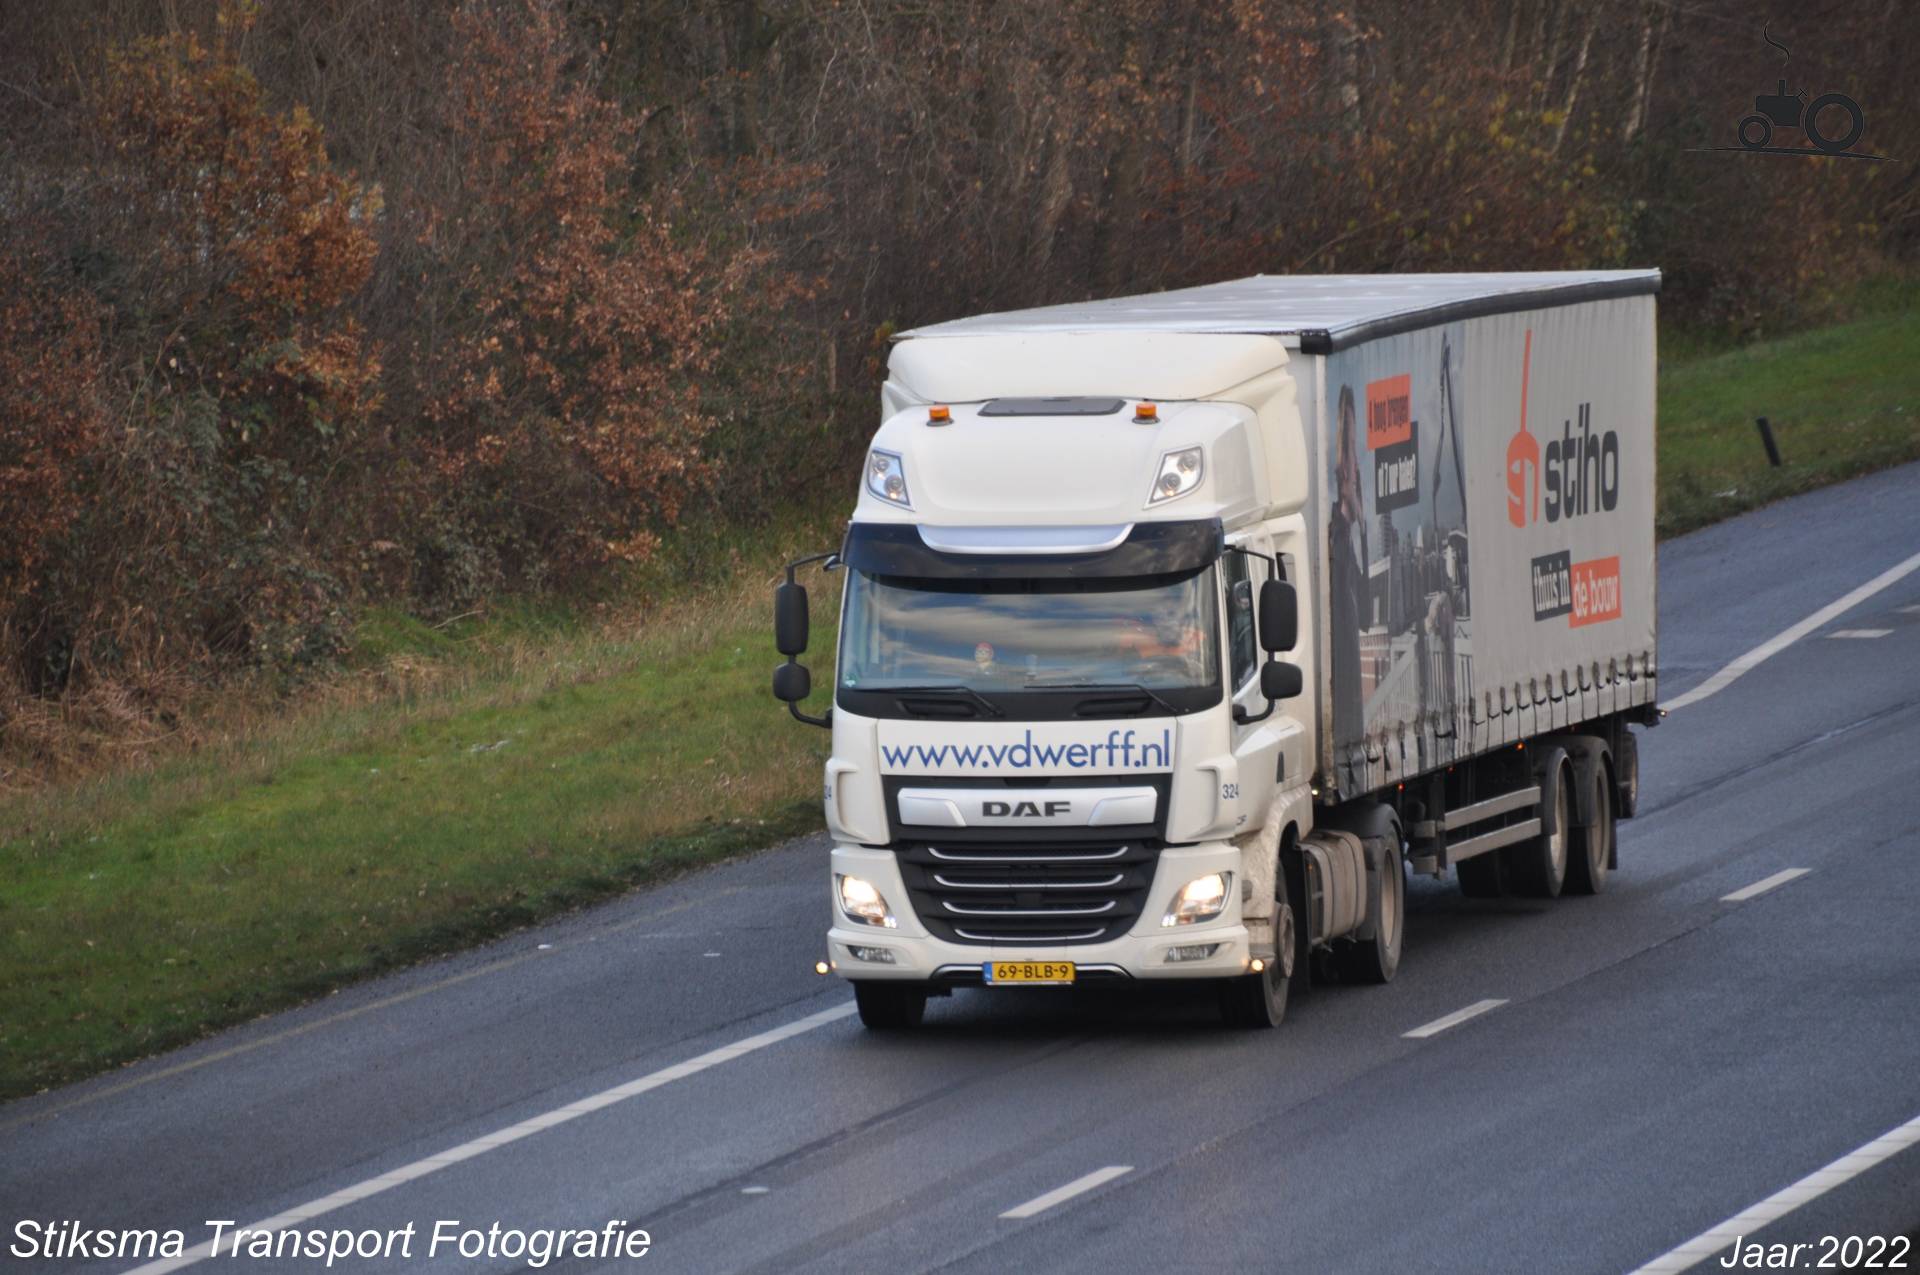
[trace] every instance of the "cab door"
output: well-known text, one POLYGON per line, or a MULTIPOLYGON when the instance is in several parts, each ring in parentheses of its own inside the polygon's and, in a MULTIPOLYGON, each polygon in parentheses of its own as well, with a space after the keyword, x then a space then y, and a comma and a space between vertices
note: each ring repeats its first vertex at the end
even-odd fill
POLYGON ((1226 639, 1224 664, 1233 708, 1232 742, 1240 791, 1238 823, 1229 835, 1237 835, 1264 822, 1275 791, 1284 735, 1290 723, 1277 704, 1269 715, 1269 704, 1260 690, 1259 669, 1265 658, 1257 633, 1257 599, 1261 585, 1275 574, 1271 537, 1261 533, 1231 539, 1221 562, 1226 639))

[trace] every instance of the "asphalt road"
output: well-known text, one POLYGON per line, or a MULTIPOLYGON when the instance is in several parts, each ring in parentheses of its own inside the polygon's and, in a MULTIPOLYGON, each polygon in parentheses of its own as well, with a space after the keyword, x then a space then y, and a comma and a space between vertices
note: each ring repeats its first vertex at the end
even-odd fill
MULTIPOLYGON (((1625 1271, 1651 1260, 1920 1114, 1920 572, 1912 573, 1642 736, 1643 813, 1620 829, 1621 869, 1598 899, 1476 902, 1417 878, 1400 977, 1388 988, 1316 988, 1277 1033, 1232 1033, 1178 992, 1136 997, 974 991, 935 1003, 920 1034, 872 1038, 851 1018, 848 989, 811 973, 827 918, 822 841, 809 838, 328 999, 91 1082, 0 1108, 0 1221, 73 1219, 89 1227, 178 1227, 199 1243, 209 1218, 248 1223, 325 1201, 297 1230, 416 1227, 410 1259, 343 1259, 339 1270, 525 1271, 525 1258, 426 1255, 435 1222, 528 1229, 632 1223, 654 1240, 642 1261, 556 1260, 547 1270, 1144 1271, 1230 1265, 1253 1270, 1625 1271), (1106 1168, 1109 1179, 1025 1218, 1000 1215, 1106 1168), (1404 1033, 1486 999, 1499 1006, 1423 1039, 1404 1033), (1792 867, 1805 874, 1742 902, 1724 897, 1792 867)), ((1920 465, 1789 501, 1662 547, 1662 697, 1668 702, 1750 649, 1920 550, 1920 465)), ((1765 1243, 1920 1233, 1920 1146, 1885 1159, 1751 1236, 1765 1243)), ((243 1260, 247 1270, 320 1269, 320 1261, 243 1260)), ((30 1267, 124 1270, 132 1261, 79 1261, 30 1267)), ((225 1254, 194 1270, 236 1269, 225 1254)))

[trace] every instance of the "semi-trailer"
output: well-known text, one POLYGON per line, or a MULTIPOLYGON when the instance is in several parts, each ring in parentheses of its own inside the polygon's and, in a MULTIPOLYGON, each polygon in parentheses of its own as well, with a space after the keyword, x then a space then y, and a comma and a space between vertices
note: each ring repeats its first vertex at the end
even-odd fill
POLYGON ((1638 725, 1657 722, 1654 477, 1656 270, 1255 278, 1163 293, 960 319, 905 332, 895 342, 852 517, 839 549, 793 563, 775 592, 776 695, 796 718, 832 730, 822 797, 832 844, 827 967, 852 982, 863 1022, 887 1030, 919 1024, 929 997, 962 988, 1189 980, 1211 985, 1229 1022, 1273 1027, 1314 970, 1356 983, 1390 981, 1403 957, 1407 873, 1452 874, 1468 896, 1598 894, 1616 865, 1615 822, 1635 813, 1638 725), (823 565, 843 578, 830 709, 809 712, 807 567, 823 565))

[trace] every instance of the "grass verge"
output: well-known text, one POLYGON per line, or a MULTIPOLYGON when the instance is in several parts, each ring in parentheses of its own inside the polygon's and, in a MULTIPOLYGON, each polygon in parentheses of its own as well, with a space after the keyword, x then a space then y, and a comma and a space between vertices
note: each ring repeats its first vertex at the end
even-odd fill
MULTIPOLYGON (((16 1096, 149 1054, 383 970, 482 939, 596 898, 817 827, 816 789, 826 736, 788 723, 768 697, 767 593, 779 562, 830 541, 838 509, 796 520, 773 544, 718 534, 682 538, 643 590, 656 601, 642 614, 591 620, 532 611, 439 629, 387 612, 368 617, 349 673, 287 712, 244 715, 221 737, 157 765, 0 798, 0 1096, 16 1096), (716 582, 700 589, 673 582, 691 572, 716 582)), ((1920 306, 1910 305, 1839 327, 1673 362, 1660 373, 1660 531, 1668 536, 1794 492, 1920 455, 1920 306), (1787 463, 1770 469, 1751 420, 1771 419, 1787 463)))
POLYGON ((1662 537, 1679 534, 1792 494, 1920 457, 1920 297, 1906 307, 1844 324, 1665 365, 1659 375, 1658 528, 1662 537), (1764 416, 1769 421, 1784 462, 1777 469, 1769 463, 1754 420, 1764 416))
MULTIPOLYGON (((830 541, 832 520, 822 516, 757 551, 730 552, 718 586, 672 594, 640 616, 585 623, 522 615, 441 631, 384 613, 368 617, 353 671, 302 708, 253 718, 199 750, 152 767, 12 796, 0 804, 0 1096, 15 1096, 161 1050, 385 969, 480 940, 578 904, 815 828, 824 734, 784 723, 765 689, 774 662, 766 614, 776 562, 830 541)), ((831 614, 818 640, 831 649, 831 614)))

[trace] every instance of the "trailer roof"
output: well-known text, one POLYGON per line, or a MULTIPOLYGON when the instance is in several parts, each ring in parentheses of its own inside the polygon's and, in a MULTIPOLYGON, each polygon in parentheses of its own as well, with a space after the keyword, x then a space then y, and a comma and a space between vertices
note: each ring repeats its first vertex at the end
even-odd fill
POLYGON ((900 339, 1048 333, 1145 332, 1222 333, 1296 337, 1304 353, 1327 353, 1368 340, 1441 322, 1618 297, 1651 295, 1660 289, 1658 269, 1590 271, 1278 276, 1261 275, 1187 289, 976 316, 909 330, 900 339))

